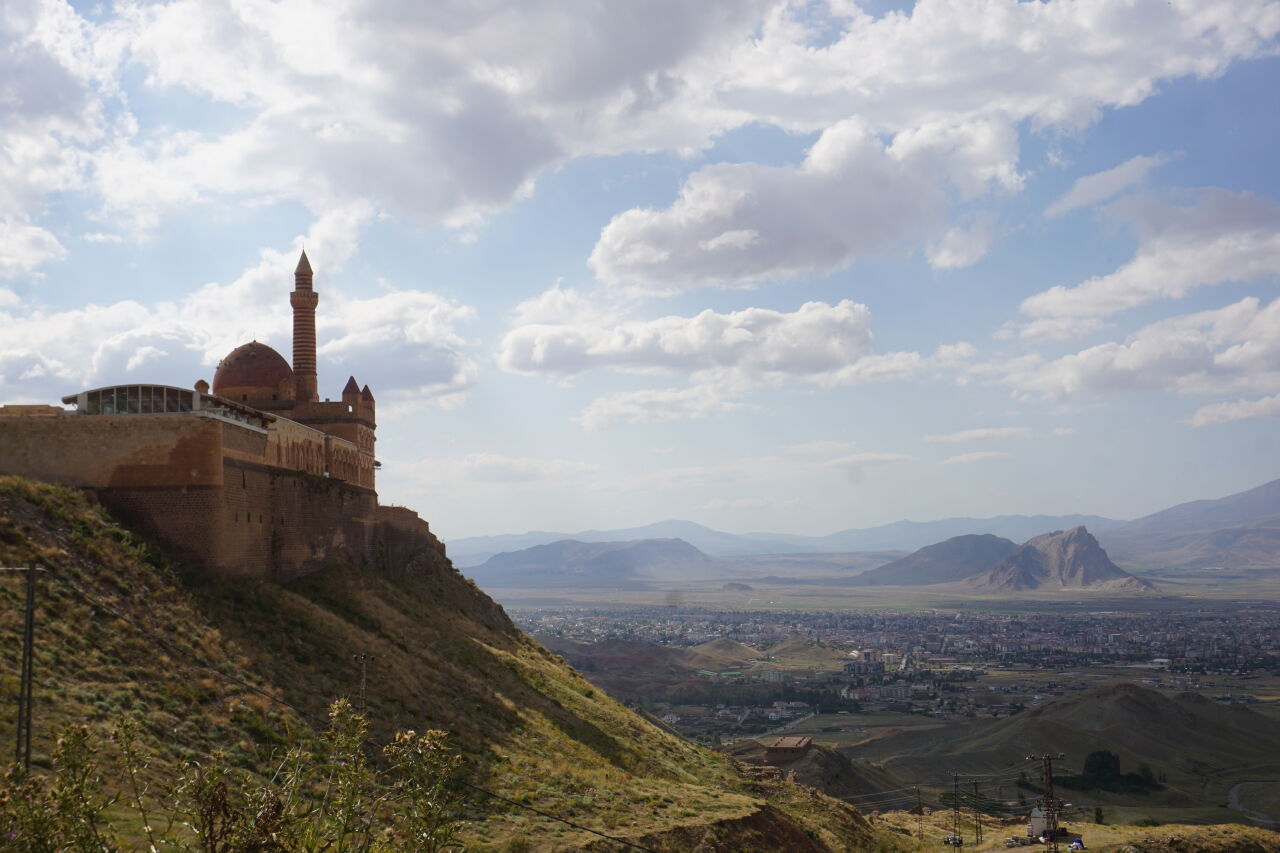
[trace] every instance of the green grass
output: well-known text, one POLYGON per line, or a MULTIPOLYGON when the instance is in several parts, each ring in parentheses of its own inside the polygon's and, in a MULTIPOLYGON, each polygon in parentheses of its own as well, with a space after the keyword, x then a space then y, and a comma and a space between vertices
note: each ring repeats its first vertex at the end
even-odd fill
MULTIPOLYGON (((216 583, 172 565, 75 491, 0 476, 0 565, 44 565, 38 617, 36 765, 46 760, 54 731, 70 722, 84 722, 103 738, 123 712, 137 712, 158 777, 221 748, 238 765, 264 772, 281 746, 309 730, 308 715, 321 715, 332 699, 359 692, 359 671, 351 656, 373 654, 365 695, 374 739, 384 742, 395 729, 444 729, 464 756, 471 781, 518 802, 612 835, 643 838, 656 850, 681 850, 709 834, 728 839, 732 850, 768 849, 748 840, 752 833, 801 832, 823 851, 884 844, 852 809, 803 788, 748 780, 722 755, 695 746, 623 707, 513 627, 503 611, 441 559, 388 575, 337 563, 286 588, 265 583, 216 583), (76 587, 102 606, 86 604, 76 587)), ((474 849, 503 850, 528 838, 536 849, 575 849, 595 837, 515 806, 477 798, 468 840, 474 849)), ((20 637, 22 579, 0 576, 0 637, 20 637)), ((0 683, 1 724, 12 731, 17 687, 11 677, 0 683)), ((0 672, 16 673, 20 643, 0 642, 0 672)))

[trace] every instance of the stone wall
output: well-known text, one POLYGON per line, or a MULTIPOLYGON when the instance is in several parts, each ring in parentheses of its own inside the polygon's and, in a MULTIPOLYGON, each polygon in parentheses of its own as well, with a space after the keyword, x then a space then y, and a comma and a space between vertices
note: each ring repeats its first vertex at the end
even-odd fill
POLYGON ((208 487, 222 485, 223 423, 214 419, 179 414, 161 415, 64 415, 56 417, 0 417, 0 472, 71 485, 96 488, 140 486, 163 487, 208 487))
POLYGON ((0 417, 0 472, 87 488, 125 524, 151 538, 185 564, 224 578, 251 578, 285 582, 314 571, 335 559, 392 570, 410 566, 424 551, 443 558, 444 548, 414 511, 399 507, 378 507, 376 493, 340 478, 268 464, 281 457, 281 447, 293 448, 293 461, 307 460, 306 468, 323 468, 325 450, 340 449, 353 457, 357 452, 350 444, 312 429, 284 422, 270 435, 207 417, 187 415, 71 415, 56 417, 0 417))

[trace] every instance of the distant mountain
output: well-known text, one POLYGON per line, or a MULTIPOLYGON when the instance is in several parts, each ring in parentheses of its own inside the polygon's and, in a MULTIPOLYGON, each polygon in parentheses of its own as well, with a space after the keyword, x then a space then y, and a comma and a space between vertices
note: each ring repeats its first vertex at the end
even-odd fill
POLYGON ((476 566, 498 553, 514 551, 564 540, 576 540, 582 542, 627 542, 649 539, 681 539, 707 554, 718 556, 734 556, 789 553, 798 550, 787 544, 756 539, 752 537, 720 532, 693 522, 674 520, 668 520, 638 527, 607 530, 587 530, 572 534, 540 531, 517 534, 459 538, 450 540, 449 550, 454 563, 459 566, 476 566))
POLYGON ((912 551, 956 536, 990 534, 1015 541, 1023 541, 1046 530, 1061 529, 1085 525, 1097 530, 1109 529, 1124 522, 1098 516, 1082 515, 1048 516, 1007 515, 983 519, 964 517, 951 518, 928 522, 900 521, 876 527, 846 530, 820 537, 798 537, 757 533, 745 534, 753 539, 789 543, 802 546, 801 550, 829 552, 896 550, 912 551))
POLYGON ((991 534, 1017 541, 1023 541, 1043 531, 1085 525, 1096 531, 1107 530, 1125 522, 1089 515, 1043 516, 1008 515, 985 519, 953 518, 927 522, 901 521, 876 527, 846 530, 823 536, 805 536, 769 533, 733 534, 715 530, 690 521, 670 520, 639 527, 609 530, 588 530, 575 533, 536 531, 526 533, 450 539, 449 550, 455 565, 462 567, 479 565, 495 554, 570 539, 586 542, 611 542, 658 538, 681 538, 711 556, 728 557, 806 553, 836 553, 882 551, 910 551, 960 535, 991 534))
POLYGON ((1032 538, 991 569, 969 579, 970 586, 989 591, 1016 591, 1040 589, 1105 589, 1121 591, 1154 590, 1150 584, 1125 572, 1113 563, 1094 537, 1082 525, 1067 531, 1057 531, 1032 538))
POLYGON ((913 586, 960 581, 988 570, 1018 549, 1017 543, 988 533, 957 536, 923 548, 903 558, 855 576, 850 582, 857 585, 890 585, 913 586))
POLYGON ((1280 479, 1258 487, 1219 499, 1188 502, 1112 528, 1100 534, 1109 552, 1123 564, 1144 567, 1168 566, 1181 567, 1225 566, 1232 568, 1280 568, 1280 479))
POLYGON ((481 565, 467 571, 482 586, 499 586, 539 588, 556 587, 630 588, 643 587, 646 581, 657 575, 714 561, 695 547, 681 539, 648 539, 628 542, 587 542, 564 540, 492 556, 481 565))

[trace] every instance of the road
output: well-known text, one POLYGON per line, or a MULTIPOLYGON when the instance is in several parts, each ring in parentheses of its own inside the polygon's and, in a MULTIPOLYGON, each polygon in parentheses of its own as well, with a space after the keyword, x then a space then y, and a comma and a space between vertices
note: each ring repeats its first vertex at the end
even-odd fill
POLYGON ((1250 809, 1243 805, 1241 801, 1242 789, 1246 786, 1260 784, 1275 784, 1274 782, 1254 781, 1245 781, 1233 785, 1228 794, 1228 804, 1230 808, 1239 812, 1246 817, 1268 828, 1275 828, 1280 827, 1280 821, 1270 815, 1250 809))

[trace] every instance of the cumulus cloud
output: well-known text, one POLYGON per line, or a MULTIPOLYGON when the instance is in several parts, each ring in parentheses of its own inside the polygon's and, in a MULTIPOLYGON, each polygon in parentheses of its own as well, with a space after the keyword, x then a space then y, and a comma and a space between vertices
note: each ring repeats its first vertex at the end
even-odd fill
MULTIPOLYGON (((808 302, 792 313, 754 307, 726 314, 707 310, 691 317, 676 316, 603 324, 586 319, 582 313, 573 314, 572 322, 520 324, 503 336, 497 361, 506 370, 527 375, 565 377, 604 367, 635 372, 693 372, 730 369, 746 378, 762 380, 787 376, 815 376, 841 369, 871 354, 870 313, 866 306, 846 299, 835 305, 819 302, 808 302)), ((580 303, 579 299, 558 294, 562 302, 580 303)), ((518 313, 526 317, 531 310, 523 306, 518 313)))
MULTIPOLYGON (((259 262, 229 283, 208 283, 176 301, 149 305, 130 300, 63 311, 49 311, 12 300, 0 301, 0 324, 7 332, 0 340, 0 389, 11 398, 48 400, 85 387, 134 379, 190 387, 197 378, 211 379, 217 360, 252 336, 271 344, 289 359, 291 315, 287 299, 301 236, 290 250, 263 249, 259 262)), ((452 403, 473 384, 479 369, 456 327, 471 319, 472 310, 423 291, 392 291, 372 298, 352 299, 326 283, 324 276, 338 271, 355 250, 367 211, 339 209, 318 220, 304 237, 312 262, 320 273, 317 283, 321 298, 318 320, 320 372, 336 382, 340 371, 362 373, 361 366, 377 364, 377 381, 372 383, 381 403, 423 399, 452 403)))
POLYGON ((1113 168, 1077 179, 1066 193, 1047 207, 1044 215, 1048 218, 1054 218, 1077 208, 1095 205, 1113 197, 1129 187, 1141 182, 1152 169, 1168 161, 1168 157, 1164 155, 1136 156, 1113 168))
POLYGON ((937 269, 956 269, 970 266, 986 255, 997 235, 993 219, 987 215, 973 218, 969 223, 949 228, 927 251, 927 256, 931 266, 937 269))
POLYGON ((955 368, 974 357, 973 347, 965 343, 944 345, 931 355, 909 352, 873 353, 869 309, 848 299, 838 303, 808 302, 793 312, 756 308, 724 313, 707 310, 693 316, 669 316, 646 320, 621 319, 621 314, 599 309, 577 292, 556 287, 517 307, 515 325, 503 336, 497 356, 499 366, 512 373, 563 380, 594 370, 606 369, 635 374, 688 374, 691 387, 610 392, 592 403, 574 420, 593 429, 615 421, 646 422, 715 416, 742 407, 741 399, 755 386, 799 380, 827 387, 907 379, 924 374, 955 368))
POLYGON ((682 389, 650 389, 631 391, 610 392, 594 400, 572 420, 587 429, 599 429, 618 421, 633 423, 644 423, 708 418, 741 409, 745 406, 736 398, 741 396, 741 391, 715 384, 698 384, 682 389))
POLYGON ((994 372, 1019 389, 1058 398, 1087 394, 1158 390, 1187 394, 1269 393, 1280 388, 1280 298, 1264 305, 1257 298, 1249 297, 1222 308, 1178 316, 1143 327, 1121 342, 1108 342, 1046 362, 1037 356, 1022 357, 1003 364, 978 367, 979 371, 994 372))
MULTIPOLYGON (((782 8, 767 18, 759 36, 733 50, 719 97, 760 121, 821 135, 800 165, 778 167, 721 163, 698 170, 686 180, 676 200, 666 209, 635 208, 619 214, 603 229, 590 261, 601 280, 663 290, 700 286, 732 286, 829 273, 864 255, 925 241, 930 263, 943 270, 972 264, 984 254, 994 237, 989 223, 941 227, 953 198, 971 199, 992 189, 1019 190, 1017 124, 1079 128, 1095 119, 1103 107, 1135 104, 1148 96, 1160 79, 1187 74, 1212 75, 1236 57, 1267 50, 1280 25, 1266 4, 1161 4, 963 3, 923 2, 906 14, 867 15, 851 5, 832 8, 841 34, 828 44, 814 45, 813 32, 782 8)), ((1109 180, 1100 178, 1080 189, 1078 197, 1099 196, 1109 180)))
POLYGON ((973 441, 996 440, 1014 438, 1022 438, 1031 435, 1032 429, 1024 427, 996 427, 971 429, 945 434, 925 435, 924 440, 928 442, 955 443, 961 443, 973 441))
POLYGON ((1004 451, 980 451, 956 455, 944 459, 940 464, 946 465, 959 464, 968 464, 1007 458, 1012 458, 1014 454, 1004 451))
POLYGON ((1201 427, 1258 418, 1273 418, 1280 417, 1280 394, 1252 400, 1243 399, 1212 404, 1199 408, 1189 417, 1188 422, 1191 426, 1201 427))
POLYGON ((49 260, 65 257, 66 250, 51 232, 39 227, 12 220, 0 220, 0 278, 11 278, 33 271, 49 260))
POLYGON ((1137 231, 1140 244, 1133 258, 1114 272, 1089 279, 1073 287, 1057 286, 1023 300, 1020 310, 1044 331, 1061 337, 1071 328, 1094 330, 1097 319, 1159 299, 1178 299, 1197 288, 1233 282, 1249 282, 1275 277, 1280 267, 1280 207, 1270 200, 1246 192, 1206 189, 1190 195, 1188 204, 1178 204, 1148 196, 1123 199, 1108 208, 1137 231))

